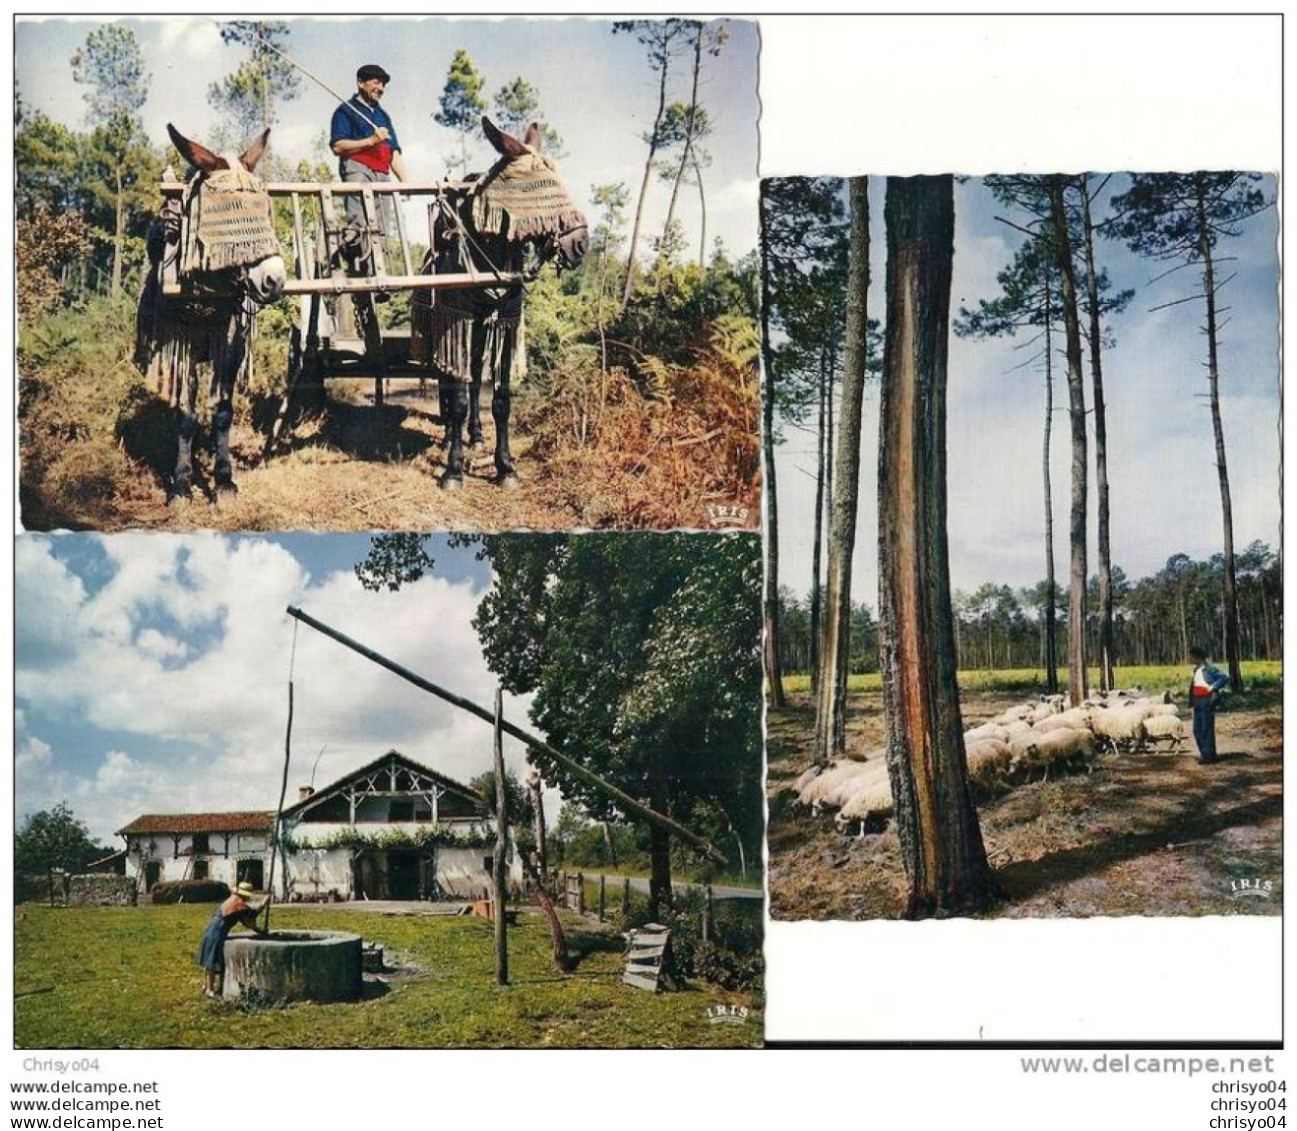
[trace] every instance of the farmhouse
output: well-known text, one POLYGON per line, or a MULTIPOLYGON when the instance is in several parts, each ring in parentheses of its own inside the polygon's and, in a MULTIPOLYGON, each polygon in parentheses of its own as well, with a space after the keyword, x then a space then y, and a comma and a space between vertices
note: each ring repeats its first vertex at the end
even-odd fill
MULTIPOLYGON (((485 799, 473 790, 391 749, 383 756, 319 790, 303 787, 296 802, 283 810, 283 852, 274 870, 275 896, 280 899, 432 899, 477 896, 490 888, 496 828, 485 799)), ((271 878, 271 840, 274 810, 238 812, 142 815, 118 831, 126 841, 126 869, 145 892, 163 880, 211 878, 231 885, 245 881, 263 891, 271 878)), ((522 882, 521 862, 510 844, 508 859, 511 879, 522 882)))

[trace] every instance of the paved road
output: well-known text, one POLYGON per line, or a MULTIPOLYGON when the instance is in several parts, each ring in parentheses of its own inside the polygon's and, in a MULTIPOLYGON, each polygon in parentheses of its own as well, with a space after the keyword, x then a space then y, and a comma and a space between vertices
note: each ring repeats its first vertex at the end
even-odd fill
MULTIPOLYGON (((750 899, 761 900, 764 896, 763 891, 758 888, 724 885, 712 885, 713 897, 717 899, 750 899)), ((649 882, 646 878, 630 877, 631 887, 636 891, 646 894, 649 890, 649 882)), ((673 883, 673 889, 677 891, 703 890, 706 885, 695 883, 673 883)), ((615 891, 626 877, 607 873, 607 888, 611 891, 615 891)), ((583 874, 587 880, 597 880, 600 874, 596 872, 587 872, 583 874)))

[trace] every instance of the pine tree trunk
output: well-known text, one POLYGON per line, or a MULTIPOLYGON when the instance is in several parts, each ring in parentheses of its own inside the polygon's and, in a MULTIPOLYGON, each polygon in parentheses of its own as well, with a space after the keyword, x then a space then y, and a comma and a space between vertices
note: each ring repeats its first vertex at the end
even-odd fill
POLYGON ((1197 207, 1206 301, 1210 403, 1223 517, 1223 560, 1224 644, 1231 682, 1234 690, 1243 690, 1238 624, 1238 605, 1231 500, 1219 396, 1218 329, 1216 316, 1214 272, 1208 223, 1205 212, 1204 187, 1200 174, 1197 184, 1197 207))
POLYGON ((124 192, 121 167, 116 172, 115 224, 113 256, 110 293, 114 299, 121 294, 122 265, 125 223, 124 192))
POLYGON ((1045 663, 1048 694, 1056 694, 1058 689, 1057 632, 1057 589, 1053 535, 1052 492, 1050 461, 1053 403, 1052 367, 1051 294, 1048 277, 1045 286, 1045 416, 1043 434, 1043 486, 1044 494, 1046 570, 1045 647, 1045 663))
POLYGON ((1087 493, 1087 433, 1078 308, 1064 198, 1063 177, 1055 175, 1048 178, 1056 261, 1059 268, 1065 327, 1072 450, 1071 474, 1070 555, 1068 648, 1069 696, 1071 706, 1079 706, 1088 695, 1085 645, 1087 568, 1086 521, 1087 493))
POLYGON ((695 149, 692 155, 692 161, 699 192, 700 214, 699 264, 700 270, 705 269, 707 218, 706 200, 702 172, 695 149))
MULTIPOLYGON (((770 707, 784 708, 785 700, 779 651, 779 557, 774 425, 775 394, 773 368, 770 362, 770 310, 771 310, 768 263, 762 273, 762 332, 764 373, 763 424, 762 440, 765 514, 766 562, 763 611, 764 651, 764 671, 770 707)), ((766 205, 763 200, 760 209, 763 249, 769 245, 766 227, 766 205)))
POLYGON ((809 631, 810 641, 810 675, 812 692, 818 692, 821 663, 820 649, 822 634, 821 616, 822 596, 822 563, 823 519, 825 500, 826 465, 831 456, 826 444, 827 402, 829 393, 822 356, 820 374, 816 487, 812 565, 812 585, 810 597, 809 631))
MULTIPOLYGON (((656 920, 672 903, 670 848, 670 834, 654 822, 649 830, 650 880, 649 900, 651 917, 656 920)), ((668 812, 667 785, 660 767, 655 764, 649 770, 649 804, 654 811, 664 814, 668 812)))
POLYGON ((946 447, 945 402, 954 218, 952 177, 888 178, 885 216, 887 235, 886 324, 879 449, 879 632, 889 775, 908 886, 907 917, 948 914, 984 906, 991 898, 991 876, 969 787, 957 685, 946 526, 946 447))
POLYGON ((698 84, 700 74, 704 24, 699 20, 695 40, 695 54, 689 110, 689 117, 680 161, 673 182, 669 204, 663 228, 664 246, 673 220, 680 187, 686 169, 692 156, 693 126, 697 109, 698 84))
POLYGON ((629 302, 632 293, 636 267, 636 253, 648 188, 660 139, 662 121, 665 112, 667 79, 669 68, 669 55, 664 47, 659 78, 659 103, 649 141, 649 149, 639 194, 629 247, 626 279, 621 303, 623 310, 629 302))
POLYGON ((854 177, 849 179, 850 221, 844 364, 841 415, 835 458, 836 468, 830 515, 823 661, 817 698, 815 758, 824 762, 845 750, 845 707, 851 604, 851 572, 856 530, 861 424, 866 366, 867 292, 869 279, 868 178, 854 177))
POLYGON ((1099 637, 1098 645, 1100 687, 1106 691, 1116 689, 1115 656, 1115 638, 1111 571, 1109 490, 1106 442, 1106 416, 1101 357, 1102 350, 1098 282, 1094 253, 1094 229, 1092 225, 1088 179, 1084 174, 1077 180, 1082 205, 1089 312, 1089 334, 1094 413, 1095 463, 1097 486, 1097 526, 1099 637))

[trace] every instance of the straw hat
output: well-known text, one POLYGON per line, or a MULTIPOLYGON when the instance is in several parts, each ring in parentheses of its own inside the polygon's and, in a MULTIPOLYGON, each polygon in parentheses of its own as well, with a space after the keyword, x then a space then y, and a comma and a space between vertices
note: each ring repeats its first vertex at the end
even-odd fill
POLYGON ((242 898, 246 899, 254 896, 256 890, 250 882, 245 881, 240 883, 234 888, 232 893, 242 898))

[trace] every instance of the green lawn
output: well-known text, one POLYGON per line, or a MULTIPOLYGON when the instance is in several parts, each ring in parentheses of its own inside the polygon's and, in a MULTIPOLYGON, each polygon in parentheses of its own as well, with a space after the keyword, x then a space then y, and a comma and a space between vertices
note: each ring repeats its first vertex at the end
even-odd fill
MULTIPOLYGON (((1045 683, 1044 669, 1008 669, 991 671, 977 669, 958 672, 959 687, 965 691, 1019 691, 1032 694, 1043 690, 1045 683)), ((1149 693, 1159 693, 1164 690, 1178 690, 1187 686, 1192 670, 1190 665, 1119 666, 1117 684, 1123 688, 1140 685, 1149 693)), ((1278 661, 1244 661, 1242 665, 1244 680, 1248 686, 1274 686, 1282 677, 1282 663, 1278 661)), ((848 691, 881 691, 881 675, 876 673, 850 674, 848 681, 848 691)), ((807 693, 810 689, 809 673, 785 675, 783 683, 787 693, 807 693)), ((1097 667, 1089 670, 1089 683, 1092 688, 1098 687, 1099 675, 1097 667)), ((1060 669, 1061 687, 1066 688, 1066 666, 1060 669)))
POLYGON ((299 1004, 255 1011, 201 998, 202 973, 193 961, 209 905, 55 909, 29 904, 16 907, 15 1045, 28 1048, 195 1047, 452 1047, 456 1046, 639 1047, 734 1047, 760 1044, 763 1026, 759 1000, 698 983, 683 992, 653 995, 622 984, 620 940, 574 918, 567 920, 570 948, 583 954, 573 975, 559 975, 552 964, 544 919, 525 910, 509 936, 512 985, 500 988, 494 982, 493 925, 477 918, 396 916, 293 907, 275 909, 274 927, 348 930, 385 946, 389 962, 404 969, 384 987, 367 981, 365 1000, 352 1004, 299 1004), (747 1021, 736 1025, 709 1023, 707 1007, 722 1004, 748 1007, 747 1021))

